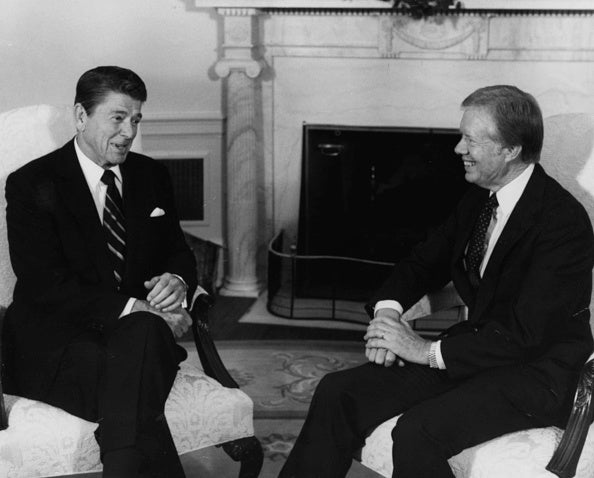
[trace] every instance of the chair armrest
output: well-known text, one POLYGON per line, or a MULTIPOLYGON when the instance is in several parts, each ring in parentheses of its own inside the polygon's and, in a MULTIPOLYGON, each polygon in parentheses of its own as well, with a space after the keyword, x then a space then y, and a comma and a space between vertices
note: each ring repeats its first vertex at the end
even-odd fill
POLYGON ((190 313, 192 320, 192 332, 196 348, 205 373, 216 380, 224 386, 228 388, 239 388, 238 384, 231 376, 224 365, 217 350, 210 334, 208 319, 208 311, 214 303, 213 297, 205 291, 199 287, 193 299, 190 313))
POLYGON ((593 419, 594 407, 592 396, 594 389, 593 385, 594 379, 594 354, 592 354, 583 367, 580 376, 572 410, 565 430, 559 444, 546 468, 549 471, 562 478, 571 478, 575 475, 578 463, 586 438, 589 429, 593 419))
MULTIPOLYGON (((2 350, 1 339, 0 341, 0 431, 8 428, 8 418, 4 398, 4 389, 2 381, 2 373, 4 365, 2 361, 2 350)), ((4 307, 0 307, 0 331, 3 330, 4 321, 4 317, 6 310, 4 307)))
MULTIPOLYGON (((0 381, 0 431, 4 430, 9 427, 8 426, 8 419, 4 398, 3 388, 1 380, 0 381)), ((0 370, 2 366, 1 358, 0 361, 0 370)))

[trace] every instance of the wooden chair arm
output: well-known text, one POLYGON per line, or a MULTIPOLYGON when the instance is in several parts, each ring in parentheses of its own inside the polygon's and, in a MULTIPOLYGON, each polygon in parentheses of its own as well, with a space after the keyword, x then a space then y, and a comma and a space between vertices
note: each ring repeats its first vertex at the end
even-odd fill
POLYGON ((200 291, 195 295, 190 313, 192 320, 192 332, 196 348, 205 373, 216 380, 224 386, 230 388, 239 388, 238 384, 231 376, 224 365, 217 350, 210 334, 208 319, 208 311, 214 303, 213 297, 205 291, 200 291))
MULTIPOLYGON (((3 388, 2 383, 0 378, 0 431, 4 430, 8 428, 8 418, 4 398, 3 388)), ((0 370, 2 366, 2 362, 0 357, 0 370)))
POLYGON ((582 369, 580 376, 572 410, 565 430, 559 444, 546 468, 549 471, 555 474, 561 478, 571 478, 575 475, 579 459, 582 452, 586 437, 594 416, 594 404, 592 399, 594 376, 594 353, 587 361, 582 369))
MULTIPOLYGON (((2 373, 0 373, 0 431, 8 428, 8 418, 5 405, 2 378, 2 373)), ((0 307, 0 331, 3 329, 4 315, 6 311, 5 307, 0 307)), ((2 361, 2 350, 1 339, 0 342, 0 372, 2 372, 4 365, 2 361)))

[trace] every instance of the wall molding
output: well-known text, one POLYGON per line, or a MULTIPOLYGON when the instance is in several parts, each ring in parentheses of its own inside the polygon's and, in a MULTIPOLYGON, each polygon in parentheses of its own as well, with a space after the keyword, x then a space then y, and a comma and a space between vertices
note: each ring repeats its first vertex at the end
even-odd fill
MULTIPOLYGON (((346 10, 359 9, 363 10, 384 9, 388 10, 392 8, 392 3, 388 1, 374 0, 194 0, 194 7, 199 8, 254 9, 265 9, 270 8, 279 9, 306 9, 310 10, 329 9, 342 9, 346 10)), ((496 9, 517 11, 522 10, 553 10, 557 11, 586 10, 592 9, 591 0, 462 0, 463 9, 474 9, 491 10, 496 9)))
POLYGON ((143 136, 150 135, 167 134, 171 135, 196 134, 223 134, 224 130, 224 117, 222 113, 218 112, 185 112, 181 113, 171 112, 147 113, 142 120, 142 130, 143 136))
POLYGON ((378 58, 392 58, 430 60, 527 61, 570 61, 589 62, 594 61, 594 9, 587 14, 559 15, 536 13, 529 15, 514 15, 487 13, 468 15, 446 15, 417 20, 407 15, 395 14, 371 16, 367 15, 337 14, 328 16, 318 15, 261 15, 264 27, 263 50, 267 63, 271 65, 273 57, 378 58), (291 31, 291 42, 286 42, 285 31, 291 31))

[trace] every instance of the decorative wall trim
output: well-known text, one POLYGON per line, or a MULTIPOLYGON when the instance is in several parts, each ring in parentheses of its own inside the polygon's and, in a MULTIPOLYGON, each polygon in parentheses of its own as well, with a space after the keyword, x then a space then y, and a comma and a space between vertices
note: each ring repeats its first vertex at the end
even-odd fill
MULTIPOLYGON (((194 7, 199 8, 228 8, 285 9, 343 9, 347 10, 358 9, 372 10, 377 9, 392 9, 391 2, 378 0, 194 0, 194 7)), ((592 9, 591 0, 462 0, 463 9, 494 10, 554 10, 571 11, 582 10, 586 11, 592 9)))
POLYGON ((410 17, 398 15, 399 16, 384 16, 380 20, 379 52, 382 57, 399 57, 403 55, 404 51, 398 47, 398 40, 419 49, 425 51, 421 54, 426 55, 427 51, 444 50, 466 43, 468 48, 463 48, 454 55, 447 55, 451 57, 458 56, 467 59, 480 59, 485 58, 488 52, 487 43, 488 45, 489 15, 456 17, 447 16, 437 19, 433 18, 422 20, 414 20, 410 17))
POLYGON ((204 135, 217 134, 223 134, 224 130, 224 116, 218 112, 186 112, 182 113, 168 112, 145 114, 141 123, 143 137, 149 135, 154 135, 165 134, 169 135, 192 134, 204 135))
MULTIPOLYGON (((489 14, 493 14, 507 16, 531 16, 538 15, 561 16, 573 16, 594 15, 594 9, 582 9, 578 10, 566 9, 527 9, 476 8, 470 9, 451 10, 441 14, 436 15, 433 17, 448 16, 469 16, 489 14)), ((394 10, 382 8, 261 8, 261 12, 274 15, 306 15, 310 16, 343 15, 375 16, 382 15, 387 15, 391 16, 396 15, 410 16, 410 14, 394 10)))
POLYGON ((406 15, 384 14, 374 16, 337 13, 330 16, 316 15, 263 15, 262 20, 265 27, 264 43, 265 61, 270 65, 274 57, 381 58, 507 61, 594 61, 594 10, 582 15, 566 15, 533 13, 529 15, 488 14, 484 12, 458 16, 444 15, 418 20, 406 15), (283 31, 291 31, 290 43, 286 41, 283 31))

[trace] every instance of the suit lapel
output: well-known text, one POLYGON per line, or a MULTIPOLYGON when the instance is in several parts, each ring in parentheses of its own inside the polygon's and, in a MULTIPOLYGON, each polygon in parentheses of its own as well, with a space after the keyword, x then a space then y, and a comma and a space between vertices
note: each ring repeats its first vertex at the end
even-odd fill
POLYGON ((73 215, 83 234, 83 239, 88 246, 89 254, 96 266, 102 279, 105 283, 114 282, 113 272, 109 266, 110 262, 102 225, 98 216, 97 210, 83 173, 78 161, 74 147, 73 139, 61 148, 61 155, 56 158, 56 172, 57 190, 65 209, 73 215))
POLYGON ((540 165, 536 164, 535 169, 526 187, 508 220, 493 250, 479 287, 476 303, 476 309, 473 315, 478 320, 485 307, 491 300, 495 291, 494 283, 500 275, 500 271, 505 258, 509 252, 514 246, 534 224, 541 207, 546 175, 540 165))

